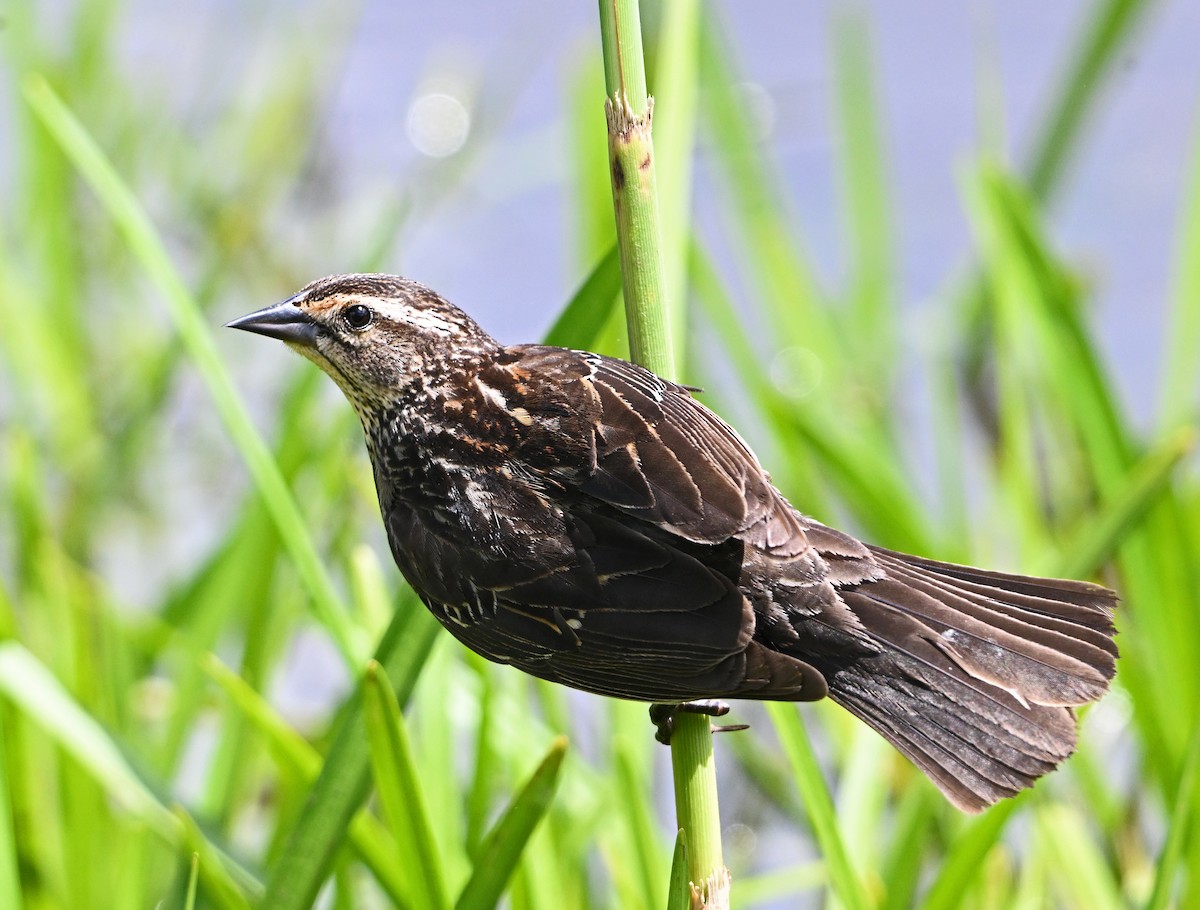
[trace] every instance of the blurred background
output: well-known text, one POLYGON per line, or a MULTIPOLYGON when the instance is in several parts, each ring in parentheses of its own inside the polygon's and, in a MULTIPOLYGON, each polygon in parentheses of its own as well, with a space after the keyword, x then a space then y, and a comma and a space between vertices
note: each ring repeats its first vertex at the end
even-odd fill
MULTIPOLYGON (((452 902, 498 842, 513 846, 508 907, 664 906, 673 830, 667 751, 654 745, 644 708, 555 690, 475 659, 429 626, 390 563, 356 421, 336 389, 297 357, 219 326, 331 272, 398 271, 438 289, 506 343, 540 340, 622 353, 596 7, 591 3, 26 2, 5 8, 0 37, 0 801, 0 907, 131 907, 196 906, 303 906, 298 844, 333 857, 321 906, 439 906, 414 880, 410 859, 423 856, 452 902), (413 745, 407 762, 346 725, 356 679, 396 609, 411 659, 388 664, 413 745), (368 781, 346 749, 415 781, 436 824, 394 817, 376 797, 352 835, 304 806, 315 778, 368 781), (496 825, 560 733, 571 738, 553 802, 529 843, 496 825)), ((929 3, 647 2, 643 10, 669 268, 678 301, 683 376, 738 425, 799 509, 895 548, 1010 570, 1094 577, 1122 589, 1122 665, 1114 693, 1084 718, 1081 754, 1026 797, 966 820, 881 741, 826 704, 783 715, 738 705, 752 732, 718 738, 726 848, 738 907, 1200 906, 1200 616, 1200 496, 1193 445, 1200 401, 1199 5, 1179 0, 929 3), (817 829, 825 798, 850 868, 817 829)))

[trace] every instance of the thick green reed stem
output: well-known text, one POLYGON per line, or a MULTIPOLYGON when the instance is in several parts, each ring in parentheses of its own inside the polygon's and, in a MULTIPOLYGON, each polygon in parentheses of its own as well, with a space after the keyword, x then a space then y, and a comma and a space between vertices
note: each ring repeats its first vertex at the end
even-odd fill
MULTIPOLYGON (((653 100, 647 96, 638 0, 599 0, 606 81, 609 161, 631 355, 634 361, 669 379, 675 376, 657 195, 651 124, 653 100)), ((711 726, 708 716, 685 714, 677 717, 671 744, 678 826, 683 833, 693 907, 728 908, 730 877, 723 860, 711 726)))

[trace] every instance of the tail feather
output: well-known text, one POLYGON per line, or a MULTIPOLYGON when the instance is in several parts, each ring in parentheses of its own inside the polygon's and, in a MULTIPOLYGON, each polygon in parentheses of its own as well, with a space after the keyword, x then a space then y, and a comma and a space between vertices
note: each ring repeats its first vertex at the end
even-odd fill
MULTIPOLYGON (((895 676, 882 686, 875 680, 853 671, 841 675, 830 696, 879 732, 921 769, 959 809, 976 813, 1004 797, 1015 794, 1052 769, 1074 749, 1074 722, 1068 709, 1051 709, 1068 715, 1068 729, 1051 750, 1032 748, 1019 737, 998 733, 996 723, 971 711, 970 706, 952 701, 948 706, 940 691, 924 690, 918 685, 908 685, 895 676)), ((1046 719, 1056 726, 1055 719, 1046 719)))
POLYGON ((889 568, 903 568, 933 579, 939 579, 963 591, 995 599, 998 591, 1002 593, 1000 608, 1019 616, 1029 614, 1040 616, 1056 625, 1066 625, 1079 632, 1088 630, 1098 633, 1104 649, 1115 655, 1117 650, 1111 639, 1113 630, 1112 615, 1117 600, 1115 592, 1102 586, 1087 582, 1014 575, 935 561, 874 547, 869 548, 878 561, 889 568))
POLYGON ((1116 654, 1112 633, 1111 620, 1107 631, 1062 618, 1051 612, 1057 603, 1041 597, 1031 604, 1032 598, 1022 595, 1013 595, 1006 603, 996 600, 995 587, 969 586, 902 566, 889 569, 889 576, 929 595, 936 601, 947 601, 969 618, 1027 640, 1044 645, 1088 664, 1110 665, 1116 654))
POLYGON ((877 730, 922 769, 957 806, 976 812, 1028 786, 1072 753, 1075 745, 1075 716, 1071 708, 1102 697, 1115 670, 1112 615, 1117 595, 1097 585, 995 573, 872 549, 886 577, 839 591, 881 652, 824 669, 832 698, 877 730))

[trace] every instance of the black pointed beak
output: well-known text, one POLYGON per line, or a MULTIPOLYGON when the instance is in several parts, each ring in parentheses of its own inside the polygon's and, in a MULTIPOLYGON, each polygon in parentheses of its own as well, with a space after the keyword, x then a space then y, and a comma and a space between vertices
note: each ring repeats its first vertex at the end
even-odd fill
POLYGON ((254 312, 226 323, 226 327, 239 329, 263 335, 299 345, 314 347, 316 343, 317 325, 304 311, 289 301, 280 303, 254 312))

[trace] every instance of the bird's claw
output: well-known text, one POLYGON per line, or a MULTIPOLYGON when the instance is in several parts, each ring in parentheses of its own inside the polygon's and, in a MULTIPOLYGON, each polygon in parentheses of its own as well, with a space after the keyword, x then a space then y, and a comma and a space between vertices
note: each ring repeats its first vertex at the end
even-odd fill
POLYGON ((739 723, 740 724, 717 725, 712 725, 711 729, 713 733, 737 732, 749 729, 749 724, 739 723))
MULTIPOLYGON (((730 710, 730 704, 716 699, 703 699, 677 704, 651 704, 649 711, 650 717, 657 729, 655 736, 656 740, 669 746, 674 729, 675 718, 681 713, 701 714, 713 717, 725 716, 730 710)), ((712 732, 729 732, 747 729, 749 725, 743 724, 712 726, 712 732)))

